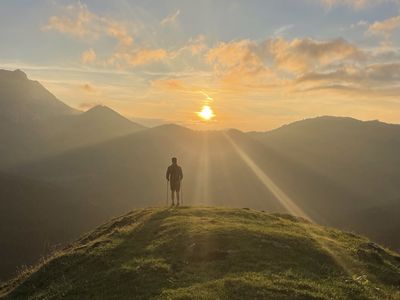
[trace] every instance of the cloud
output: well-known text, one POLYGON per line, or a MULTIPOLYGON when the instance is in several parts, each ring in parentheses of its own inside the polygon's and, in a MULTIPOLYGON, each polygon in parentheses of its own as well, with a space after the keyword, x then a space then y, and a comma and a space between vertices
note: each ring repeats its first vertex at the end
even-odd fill
MULTIPOLYGON (((117 42, 114 52, 103 62, 98 63, 105 65, 114 65, 120 68, 137 66, 160 61, 168 57, 169 53, 165 50, 161 48, 153 49, 134 43, 134 38, 130 33, 126 25, 110 18, 97 15, 89 11, 87 6, 79 2, 75 4, 63 7, 61 16, 53 16, 49 18, 48 23, 42 30, 53 30, 65 34, 71 35, 81 39, 93 38, 98 39, 104 37, 113 37, 117 42)), ((92 48, 81 54, 81 63, 93 63, 96 59, 96 53, 92 48)), ((170 17, 169 21, 174 20, 179 15, 179 11, 170 17)))
POLYGON ((290 25, 285 25, 278 28, 274 31, 273 36, 276 37, 284 35, 285 33, 294 27, 294 25, 292 24, 288 24, 290 25))
POLYGON ((288 40, 280 37, 262 41, 244 40, 224 42, 218 44, 207 52, 206 57, 207 62, 213 66, 216 77, 224 83, 236 88, 276 88, 283 85, 289 88, 292 84, 293 80, 306 73, 328 69, 347 62, 356 62, 360 61, 364 58, 364 54, 359 48, 343 39, 336 39, 325 41, 316 40, 309 38, 288 40))
POLYGON ((176 12, 170 15, 169 15, 160 22, 161 25, 163 26, 172 25, 170 24, 175 24, 179 15, 180 15, 180 11, 179 8, 176 12))
POLYGON ((118 41, 121 46, 127 47, 131 46, 133 42, 133 38, 128 32, 125 26, 114 21, 108 20, 106 23, 106 31, 108 35, 113 37, 118 41))
POLYGON ((206 42, 205 43, 206 38, 204 35, 200 35, 194 38, 190 38, 186 46, 184 46, 184 48, 189 50, 193 56, 201 53, 208 48, 206 42))
POLYGON ((85 51, 81 54, 81 61, 85 64, 91 63, 95 61, 96 59, 96 52, 91 48, 85 51))
POLYGON ((268 91, 269 95, 304 92, 331 91, 345 95, 361 95, 367 97, 369 92, 375 96, 394 97, 394 92, 400 90, 400 65, 398 52, 379 49, 363 49, 341 38, 328 40, 319 40, 308 38, 290 40, 279 37, 262 41, 248 40, 243 40, 219 43, 208 51, 205 56, 207 61, 214 68, 214 75, 218 82, 231 90, 254 93, 260 89, 268 91))
POLYGON ((288 40, 281 38, 274 39, 266 40, 266 47, 269 53, 272 57, 273 61, 277 68, 294 73, 302 73, 338 62, 342 62, 346 60, 357 60, 362 59, 363 53, 356 45, 352 44, 341 38, 325 41, 320 41, 309 38, 288 40))
POLYGON ((268 65, 294 73, 305 72, 323 66, 331 64, 339 61, 361 59, 363 55, 362 51, 356 46, 341 38, 327 41, 320 41, 309 38, 288 40, 280 37, 259 42, 248 40, 243 40, 226 43, 220 43, 215 47, 209 50, 207 54, 207 61, 228 68, 241 65, 254 66, 265 66, 268 65))
POLYGON ((359 27, 364 27, 368 26, 368 22, 364 20, 361 20, 356 23, 351 24, 350 27, 352 29, 359 27))
POLYGON ((159 79, 157 80, 153 80, 151 83, 152 86, 159 89, 162 89, 174 91, 186 91, 191 89, 181 80, 177 79, 159 79))
POLYGON ((132 54, 128 60, 128 62, 132 65, 140 65, 162 60, 167 57, 167 51, 163 49, 142 49, 132 54))
POLYGON ((388 38, 392 35, 394 31, 400 28, 400 15, 381 21, 377 21, 370 25, 367 32, 371 34, 373 34, 377 35, 381 34, 387 38, 388 38))
POLYGON ((112 57, 108 60, 108 64, 117 66, 122 68, 127 65, 130 66, 135 66, 147 64, 157 62, 162 60, 168 57, 168 53, 166 50, 159 48, 161 49, 143 49, 123 51, 115 52, 112 57))
POLYGON ((400 79, 400 63, 384 63, 382 64, 372 64, 364 66, 344 66, 330 72, 320 73, 312 73, 306 74, 298 79, 298 82, 309 82, 314 83, 319 82, 340 85, 363 87, 378 86, 382 88, 395 85, 396 87, 400 79))
POLYGON ((118 41, 120 45, 129 46, 133 43, 133 37, 130 35, 126 26, 121 23, 109 18, 97 15, 89 11, 87 5, 78 2, 76 3, 62 8, 62 15, 50 17, 47 24, 42 29, 46 31, 53 30, 64 34, 68 34, 83 39, 92 38, 96 39, 102 36, 109 36, 114 38, 118 41))
POLYGON ((241 86, 254 87, 268 81, 268 84, 275 82, 277 78, 268 65, 266 59, 268 55, 265 48, 262 43, 258 43, 251 40, 245 39, 245 40, 226 42, 221 42, 207 52, 206 57, 207 62, 213 66, 216 74, 224 84, 237 88, 241 86))
POLYGON ((81 38, 92 37, 97 37, 98 31, 95 24, 92 23, 97 20, 97 16, 93 14, 88 10, 86 5, 79 2, 75 4, 64 7, 62 16, 54 16, 50 17, 46 25, 41 30, 48 31, 53 30, 62 33, 67 34, 81 38))
POLYGON ((398 0, 317 0, 321 2, 322 2, 323 5, 330 8, 334 6, 347 6, 356 9, 362 9, 368 7, 374 6, 387 2, 398 3, 398 0))

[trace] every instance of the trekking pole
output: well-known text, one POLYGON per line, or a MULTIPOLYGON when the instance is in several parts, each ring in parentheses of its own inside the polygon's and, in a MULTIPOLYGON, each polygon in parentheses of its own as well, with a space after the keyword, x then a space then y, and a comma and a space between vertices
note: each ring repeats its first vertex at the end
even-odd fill
POLYGON ((166 205, 168 208, 168 179, 166 182, 166 205))
POLYGON ((183 184, 181 184, 181 204, 183 207, 183 184))

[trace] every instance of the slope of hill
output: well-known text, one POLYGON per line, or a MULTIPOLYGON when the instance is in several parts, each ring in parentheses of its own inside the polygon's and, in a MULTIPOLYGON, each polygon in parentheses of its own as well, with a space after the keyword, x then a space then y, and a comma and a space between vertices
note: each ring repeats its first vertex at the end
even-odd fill
POLYGON ((0 253, 0 281, 5 280, 16 274, 16 268, 37 262, 39 258, 53 250, 54 246, 60 243, 64 243, 79 236, 83 232, 101 220, 99 210, 87 201, 81 201, 77 195, 67 189, 35 180, 0 173, 0 238, 1 242, 0 253))
POLYGON ((0 292, 4 299, 56 299, 60 298, 77 299, 272 299, 400 299, 400 256, 387 250, 359 236, 319 226, 289 215, 273 214, 245 209, 199 208, 182 207, 177 209, 152 208, 135 211, 110 221, 73 243, 33 270, 2 286, 0 292))

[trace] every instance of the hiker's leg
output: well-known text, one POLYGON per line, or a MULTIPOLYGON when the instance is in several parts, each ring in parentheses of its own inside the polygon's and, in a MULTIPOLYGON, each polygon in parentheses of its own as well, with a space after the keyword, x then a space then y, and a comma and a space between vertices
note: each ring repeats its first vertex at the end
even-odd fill
POLYGON ((174 198, 175 194, 175 191, 173 190, 171 191, 172 205, 174 205, 174 200, 175 196, 174 198))
POLYGON ((177 204, 179 204, 180 200, 180 192, 178 189, 176 192, 177 200, 177 204))

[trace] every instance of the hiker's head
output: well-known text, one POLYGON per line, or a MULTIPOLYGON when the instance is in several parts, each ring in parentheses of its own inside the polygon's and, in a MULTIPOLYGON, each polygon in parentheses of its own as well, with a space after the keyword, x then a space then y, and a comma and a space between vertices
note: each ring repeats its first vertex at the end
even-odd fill
POLYGON ((175 164, 177 164, 177 158, 175 157, 172 158, 172 163, 175 164))

